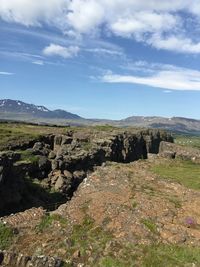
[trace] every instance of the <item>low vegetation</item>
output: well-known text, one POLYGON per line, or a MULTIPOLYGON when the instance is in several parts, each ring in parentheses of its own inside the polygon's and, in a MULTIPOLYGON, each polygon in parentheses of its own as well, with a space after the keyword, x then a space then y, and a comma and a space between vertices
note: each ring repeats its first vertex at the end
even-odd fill
POLYGON ((34 134, 23 131, 23 129, 11 127, 7 125, 4 125, 0 124, 0 150, 3 150, 9 148, 9 146, 16 145, 20 142, 27 142, 38 136, 37 134, 34 134))
POLYGON ((116 127, 111 125, 105 124, 107 125, 98 125, 94 127, 95 130, 102 131, 114 131, 112 130, 116 129, 116 127))
POLYGON ((157 227, 155 223, 152 219, 148 218, 144 219, 142 219, 141 222, 148 230, 154 234, 157 234, 157 227))
POLYGON ((200 262, 200 248, 189 247, 183 246, 174 245, 170 245, 156 244, 158 245, 147 246, 142 248, 143 258, 141 266, 144 267, 165 267, 163 266, 172 267, 195 266, 199 266, 200 262))
POLYGON ((61 226, 65 227, 67 224, 67 220, 60 216, 56 214, 51 214, 53 215, 48 214, 44 216, 41 221, 36 227, 36 231, 41 233, 43 232, 52 226, 55 222, 59 222, 61 225, 61 226))
POLYGON ((12 241, 14 237, 14 235, 13 230, 9 227, 5 225, 2 223, 0 223, 0 250, 2 250, 6 249, 10 246, 12 241))
POLYGON ((157 174, 162 178, 170 179, 180 183, 181 184, 189 188, 197 190, 200 190, 200 165, 195 163, 191 161, 177 160, 173 160, 175 161, 170 161, 167 163, 162 163, 153 167, 152 166, 152 171, 157 174))
POLYGON ((0 150, 8 149, 10 147, 25 143, 38 138, 42 135, 50 133, 63 133, 69 128, 65 127, 56 127, 40 126, 27 124, 19 123, 0 123, 0 150))
POLYGON ((172 267, 195 266, 199 266, 200 262, 200 249, 198 248, 174 245, 155 244, 151 245, 142 245, 136 246, 129 244, 118 244, 114 242, 111 246, 108 255, 100 258, 95 266, 102 267, 134 267, 138 266, 143 267, 172 267))
POLYGON ((88 255, 91 254, 93 259, 91 259, 95 264, 101 256, 104 250, 108 241, 112 240, 112 234, 109 232, 105 231, 102 227, 98 226, 95 225, 93 219, 86 215, 82 223, 83 224, 75 225, 73 227, 72 232, 69 237, 68 242, 70 245, 68 249, 67 255, 69 258, 78 250, 80 254, 80 258, 84 261, 88 261, 88 255))
POLYGON ((196 136, 180 135, 176 135, 175 138, 175 143, 179 145, 187 146, 189 147, 200 148, 200 136, 196 136))
POLYGON ((38 162, 39 158, 37 155, 33 155, 31 151, 27 150, 23 150, 25 151, 18 151, 20 154, 20 161, 28 162, 33 164, 38 162))

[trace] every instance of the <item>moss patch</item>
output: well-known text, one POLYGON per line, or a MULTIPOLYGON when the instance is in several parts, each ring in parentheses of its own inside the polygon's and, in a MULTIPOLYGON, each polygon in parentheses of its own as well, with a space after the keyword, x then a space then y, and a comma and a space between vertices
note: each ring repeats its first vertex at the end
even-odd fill
POLYGON ((36 155, 32 154, 32 152, 28 150, 24 150, 26 151, 18 151, 20 154, 20 161, 23 161, 28 162, 33 164, 37 164, 39 159, 40 158, 36 155))

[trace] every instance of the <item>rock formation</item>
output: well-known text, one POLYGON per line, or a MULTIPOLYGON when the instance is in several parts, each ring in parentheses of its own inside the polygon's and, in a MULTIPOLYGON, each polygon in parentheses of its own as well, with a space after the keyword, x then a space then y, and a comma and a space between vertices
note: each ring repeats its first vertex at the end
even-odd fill
POLYGON ((155 130, 143 130, 125 131, 121 129, 115 129, 111 131, 101 131, 92 129, 82 129, 84 130, 69 131, 64 135, 50 135, 41 137, 40 140, 35 140, 29 143, 29 146, 22 144, 19 152, 15 150, 7 152, 0 153, 0 195, 1 199, 0 206, 0 216, 34 207, 42 206, 48 209, 54 209, 53 204, 64 202, 73 195, 73 193, 89 172, 93 171, 95 167, 100 165, 106 161, 112 161, 124 163, 128 163, 142 158, 145 159, 148 153, 158 153, 159 149, 159 145, 161 141, 167 141, 172 142, 173 140, 171 136, 164 132, 155 130))
POLYGON ((159 152, 160 155, 167 158, 177 158, 185 160, 191 160, 195 162, 200 162, 200 150, 195 148, 178 145, 163 141, 162 141, 160 145, 159 152))
POLYGON ((11 252, 4 251, 0 251, 0 264, 1 266, 10 267, 46 267, 58 267, 62 266, 62 262, 60 260, 53 257, 39 256, 35 256, 31 257, 22 255, 23 254, 18 254, 11 252))

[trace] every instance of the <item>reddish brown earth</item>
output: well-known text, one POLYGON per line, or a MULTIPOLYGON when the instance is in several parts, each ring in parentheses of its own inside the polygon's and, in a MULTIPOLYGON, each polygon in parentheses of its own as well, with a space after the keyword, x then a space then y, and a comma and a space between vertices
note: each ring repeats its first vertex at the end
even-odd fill
MULTIPOLYGON (((82 184, 71 201, 67 204, 62 205, 56 212, 66 217, 71 221, 76 223, 80 223, 86 213, 95 220, 96 225, 103 225, 106 230, 110 230, 117 239, 121 239, 132 242, 143 244, 150 243, 155 239, 163 242, 193 244, 200 245, 200 233, 199 229, 200 221, 200 192, 186 188, 180 184, 160 179, 149 170, 155 160, 144 161, 140 160, 126 165, 122 164, 111 163, 104 167, 101 167, 82 184), (150 221, 155 225, 155 229, 151 232, 145 225, 144 220, 150 221), (190 226, 187 222, 188 218, 195 218, 195 225, 190 226)), ((157 163, 162 162, 162 164, 164 159, 156 159, 157 163)))
MULTIPOLYGON (((72 198, 68 203, 61 206, 51 214, 55 219, 40 232, 34 227, 27 227, 20 230, 19 234, 11 248, 20 253, 27 255, 39 255, 41 254, 60 257, 62 259, 68 259, 69 266, 102 266, 94 264, 96 258, 95 253, 106 255, 107 251, 113 243, 116 250, 116 244, 148 245, 157 244, 173 244, 198 247, 200 244, 200 192, 189 189, 179 184, 166 179, 162 179, 151 171, 151 167, 164 162, 168 163, 172 160, 160 158, 155 156, 147 160, 141 160, 127 164, 123 164, 107 162, 104 166, 98 167, 96 171, 84 180, 72 198), (81 229, 86 233, 80 233, 80 228, 76 228, 81 237, 77 237, 74 226, 80 225, 85 225, 85 218, 89 218, 92 221, 91 228, 88 228, 89 223, 81 229), (99 244, 98 235, 102 235, 102 232, 112 236, 111 240, 107 237, 99 244), (92 243, 87 243, 85 249, 81 247, 82 238, 88 239, 92 243), (98 231, 93 237, 87 235, 93 231, 98 231), (103 249, 99 252, 94 250, 96 245, 103 249), (72 238, 78 238, 77 244, 74 245, 72 238), (87 265, 79 265, 84 262, 87 265)), ((140 266, 140 257, 133 266, 140 266)))

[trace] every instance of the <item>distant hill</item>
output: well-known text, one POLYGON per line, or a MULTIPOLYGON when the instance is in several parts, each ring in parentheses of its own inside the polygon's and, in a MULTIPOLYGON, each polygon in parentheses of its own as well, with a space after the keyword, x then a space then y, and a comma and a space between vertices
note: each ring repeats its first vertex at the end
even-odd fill
POLYGON ((158 128, 180 133, 200 135, 200 120, 191 119, 179 117, 166 118, 162 117, 151 116, 147 117, 141 116, 134 116, 121 120, 113 120, 91 119, 86 119, 79 116, 75 114, 60 109, 54 110, 50 110, 44 106, 39 106, 32 104, 25 103, 21 101, 17 100, 4 99, 0 101, 0 120, 9 120, 29 122, 47 124, 67 125, 67 124, 79 126, 86 125, 105 125, 107 124, 115 126, 124 127, 132 126, 135 127, 158 128))
POLYGON ((166 118, 162 117, 152 117, 133 116, 131 117, 130 117, 120 121, 120 125, 130 126, 134 125, 140 127, 160 128, 176 132, 187 133, 194 133, 200 134, 200 120, 191 119, 187 118, 179 117, 166 118))
POLYGON ((13 120, 16 114, 18 118, 20 116, 19 115, 32 118, 38 118, 59 119, 68 119, 72 120, 81 119, 81 117, 75 114, 62 110, 56 110, 52 111, 43 106, 39 106, 32 104, 28 104, 24 102, 18 100, 2 99, 4 100, 0 100, 0 112, 3 117, 6 117, 6 115, 9 115, 9 119, 13 114, 13 120))

